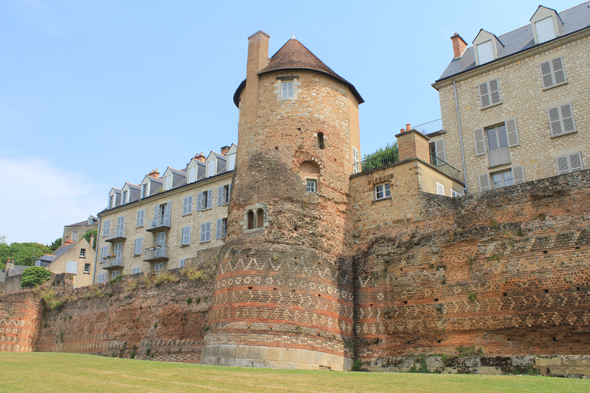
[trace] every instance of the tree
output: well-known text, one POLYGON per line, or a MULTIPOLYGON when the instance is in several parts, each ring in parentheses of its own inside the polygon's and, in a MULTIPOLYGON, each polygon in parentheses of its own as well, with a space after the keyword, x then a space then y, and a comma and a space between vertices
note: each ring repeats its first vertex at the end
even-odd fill
POLYGON ((83 238, 90 242, 90 236, 94 235, 94 244, 92 245, 95 250, 96 250, 97 238, 98 240, 97 233, 98 233, 97 229, 93 229, 86 232, 82 237, 83 238))
POLYGON ((376 168, 396 162, 399 160, 398 147, 397 141, 391 145, 389 143, 385 148, 381 148, 372 153, 368 154, 363 157, 362 166, 362 170, 365 171, 376 168))
POLYGON ((15 265, 32 266, 35 260, 45 254, 48 254, 52 252, 50 248, 42 244, 34 242, 28 243, 11 243, 10 245, 0 244, 0 265, 4 266, 6 262, 9 258, 14 259, 15 265))
POLYGON ((62 243, 62 239, 61 237, 57 239, 49 246, 49 249, 53 252, 55 252, 60 246, 61 248, 62 243))
POLYGON ((24 270, 22 276, 21 287, 30 287, 37 286, 45 282, 50 279, 51 275, 50 271, 43 267, 34 266, 24 270))
POLYGON ((6 236, 4 235, 0 235, 0 244, 6 244, 6 236))

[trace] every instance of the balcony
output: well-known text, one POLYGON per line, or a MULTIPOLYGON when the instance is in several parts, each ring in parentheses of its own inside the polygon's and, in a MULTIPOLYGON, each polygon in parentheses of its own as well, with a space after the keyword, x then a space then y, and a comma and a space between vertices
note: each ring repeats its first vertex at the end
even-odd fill
POLYGON ((146 230, 150 232, 155 232, 163 230, 168 229, 170 228, 171 218, 169 215, 163 215, 159 214, 161 215, 156 215, 148 224, 146 230))
POLYGON ((125 240, 126 238, 124 227, 122 225, 121 227, 117 226, 116 228, 111 229, 107 235, 104 240, 107 242, 109 242, 113 243, 125 240))
POLYGON ((102 268, 107 270, 111 270, 119 268, 123 268, 123 258, 124 257, 121 256, 117 257, 107 258, 101 262, 102 266, 102 268))
POLYGON ((501 149, 489 150, 489 167, 493 167, 506 164, 510 164, 511 161, 510 156, 509 148, 499 148, 501 149))
POLYGON ((391 164, 395 163, 399 161, 399 156, 397 150, 389 149, 389 144, 385 151, 379 151, 371 155, 360 163, 360 167, 353 165, 353 173, 360 173, 365 172, 391 164))
POLYGON ((438 119, 412 127, 424 135, 429 135, 443 130, 442 119, 438 119))
POLYGON ((439 170, 452 178, 462 181, 460 175, 461 177, 461 172, 435 155, 431 154, 431 164, 432 164, 438 168, 439 170))
POLYGON ((157 247, 153 249, 145 249, 144 252, 144 261, 147 262, 157 262, 166 261, 169 259, 168 254, 168 248, 164 246, 161 247, 157 247))

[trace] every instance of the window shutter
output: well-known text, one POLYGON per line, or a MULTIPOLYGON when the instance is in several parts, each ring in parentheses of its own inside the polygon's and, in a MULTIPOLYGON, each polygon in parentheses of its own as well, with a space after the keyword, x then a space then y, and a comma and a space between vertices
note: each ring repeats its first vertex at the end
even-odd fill
POLYGON ((435 141, 435 145, 436 157, 446 162, 446 155, 444 141, 442 138, 441 140, 435 141))
POLYGON ((211 208, 212 206, 212 204, 213 190, 209 190, 207 194, 207 208, 211 208))
POLYGON ((188 197, 188 212, 189 214, 192 213, 192 209, 193 199, 192 195, 188 197))
POLYGON ((103 246, 101 249, 101 258, 103 258, 107 256, 108 250, 108 246, 103 246))
POLYGON ((560 106, 562 120, 563 122, 563 132, 567 132, 574 131, 575 129, 574 121, 573 117, 573 113, 572 108, 570 103, 560 106))
POLYGON ((220 239, 221 238, 222 224, 223 219, 217 219, 216 222, 216 239, 220 239))
POLYGON ((157 240, 156 244, 162 246, 162 247, 165 246, 166 238, 166 233, 164 232, 159 232, 157 235, 157 240))
POLYGON ((143 238, 136 238, 135 241, 135 247, 134 254, 136 255, 140 255, 142 252, 142 242, 143 238))
POLYGON ((136 223, 136 227, 140 227, 140 221, 141 211, 138 211, 137 214, 136 223))
POLYGON ((562 133, 562 131, 559 112, 559 108, 550 108, 548 111, 551 133, 552 136, 558 135, 562 133))
POLYGON ((211 222, 208 222, 207 225, 207 240, 211 240, 211 222))
POLYGON ((187 214, 187 207, 188 201, 188 197, 184 197, 186 198, 183 198, 183 210, 182 214, 184 215, 187 214))
POLYGON ((501 98, 499 90, 499 84, 498 79, 495 79, 488 82, 489 86, 489 90, 491 94, 491 103, 494 104, 499 103, 501 102, 501 98))
POLYGON ((523 166, 517 166, 512 168, 514 183, 515 184, 520 184, 525 182, 524 174, 524 170, 523 166))
POLYGON ((476 156, 482 155, 486 153, 486 149, 484 135, 484 130, 481 128, 473 131, 474 135, 475 145, 475 152, 476 156))
POLYGON ((77 272, 77 262, 69 261, 67 261, 66 269, 66 273, 76 274, 77 272))
POLYGON ((557 170, 559 175, 566 173, 569 173, 569 165, 568 161, 567 156, 563 156, 561 157, 557 157, 556 160, 557 166, 557 170))
POLYGON ((565 72, 563 66, 562 59, 563 58, 560 57, 556 58, 551 61, 553 70, 553 74, 554 78, 556 84, 564 83, 566 80, 565 72))
POLYGON ((479 175, 479 182, 480 192, 486 191, 490 190, 490 186, 489 175, 487 174, 482 174, 484 175, 479 175))
POLYGON ((479 90, 481 105, 482 109, 490 105, 490 100, 488 86, 487 82, 485 83, 479 84, 479 90))
POLYGON ((142 209, 141 212, 141 225, 143 226, 145 222, 145 209, 142 209))
POLYGON ((551 71, 551 66, 549 61, 540 64, 541 72, 543 83, 543 88, 545 88, 550 87, 554 85, 552 72, 551 71))
POLYGON ((228 204, 229 204, 230 200, 231 192, 231 182, 228 186, 226 198, 225 203, 228 204))
POLYGON ((511 119, 506 121, 506 126, 508 141, 508 146, 510 147, 515 146, 519 144, 519 140, 517 128, 515 119, 511 119))
POLYGON ((197 194, 197 211, 201 211, 202 209, 202 196, 203 198, 202 192, 201 192, 197 194))
POLYGON ((571 169, 572 173, 574 171, 578 171, 583 169, 583 166, 580 152, 578 152, 573 154, 569 155, 571 169))
POLYGON ((201 226, 201 232, 200 241, 203 242, 205 241, 206 237, 206 223, 202 223, 201 226))
POLYGON ((438 183, 436 184, 437 190, 437 194, 439 195, 443 195, 444 197, 444 186, 442 184, 438 183))
POLYGON ((223 204, 224 200, 223 189, 224 191, 224 186, 220 186, 218 187, 217 198, 217 204, 218 206, 223 204))
POLYGON ((171 202, 167 202, 165 210, 165 214, 167 217, 171 217, 171 202))

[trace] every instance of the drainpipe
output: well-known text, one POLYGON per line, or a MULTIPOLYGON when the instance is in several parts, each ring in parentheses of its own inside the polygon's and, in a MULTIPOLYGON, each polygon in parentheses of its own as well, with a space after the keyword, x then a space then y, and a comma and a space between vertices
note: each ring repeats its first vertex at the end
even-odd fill
POLYGON ((464 182, 465 186, 464 191, 467 196, 468 193, 467 183, 466 176, 466 167, 464 153, 464 149, 462 135, 461 124, 458 104, 457 95, 456 85, 454 81, 453 82, 454 96, 455 102, 457 119, 458 123, 458 128, 460 139, 460 143, 462 160, 463 174, 464 182))
POLYGON ((99 219, 97 234, 97 236, 95 240, 96 247, 95 252, 95 261, 93 274, 92 279, 92 285, 96 284, 95 283, 95 275, 97 267, 98 262, 99 248, 99 241, 100 237, 101 223, 102 219, 99 215, 98 219, 99 219))

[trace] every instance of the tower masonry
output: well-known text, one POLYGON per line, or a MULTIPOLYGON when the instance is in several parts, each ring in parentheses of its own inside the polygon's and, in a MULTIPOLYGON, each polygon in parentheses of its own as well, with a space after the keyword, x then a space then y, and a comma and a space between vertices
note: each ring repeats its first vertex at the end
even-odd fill
POLYGON ((210 315, 211 328, 205 336, 203 363, 242 366, 346 370, 351 367, 353 324, 352 265, 348 249, 351 223, 348 216, 349 194, 349 178, 359 166, 360 149, 358 105, 364 101, 354 87, 328 67, 295 38, 290 39, 273 57, 268 58, 269 35, 260 31, 249 37, 247 76, 234 94, 234 101, 239 110, 239 142, 229 211, 227 237, 215 286, 214 302, 210 315))

